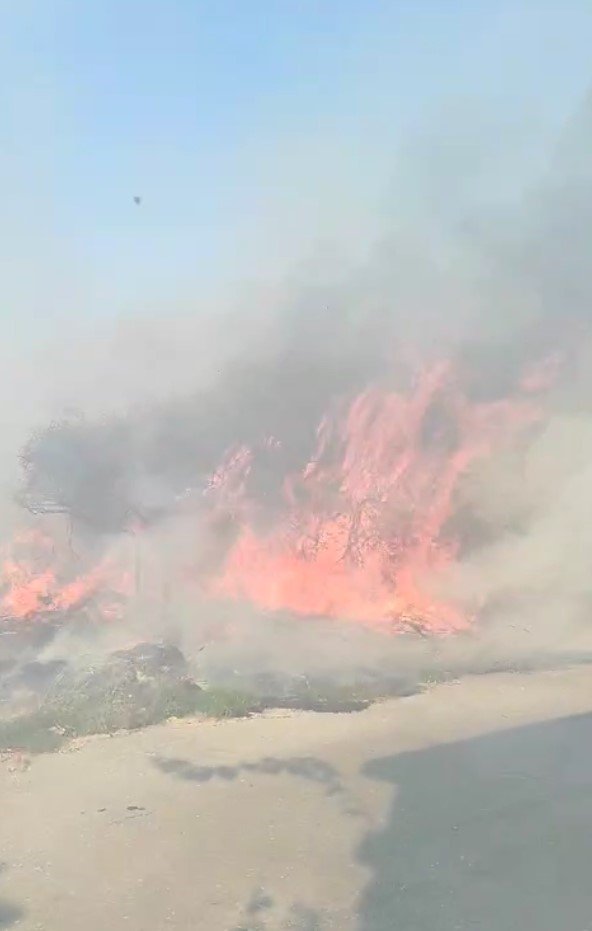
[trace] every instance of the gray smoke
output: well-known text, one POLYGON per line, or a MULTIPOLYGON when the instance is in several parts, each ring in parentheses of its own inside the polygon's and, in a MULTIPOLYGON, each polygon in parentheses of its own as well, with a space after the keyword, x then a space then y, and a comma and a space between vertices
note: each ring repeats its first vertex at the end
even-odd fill
MULTIPOLYGON (((98 389, 88 411, 83 394, 61 388, 60 395, 74 410, 39 428, 23 447, 22 504, 34 510, 62 509, 97 547, 107 548, 138 518, 147 526, 148 565, 165 564, 177 547, 194 546, 206 565, 223 539, 202 538, 177 512, 184 495, 199 492, 226 449, 236 443, 261 444, 269 437, 281 439, 281 455, 268 462, 262 453, 252 478, 253 490, 273 512, 284 475, 306 463, 320 417, 334 401, 377 378, 406 379, 405 354, 429 358, 445 353, 454 359, 467 393, 475 398, 499 399, 513 389, 525 365, 560 349, 564 364, 548 401, 549 419, 528 440, 483 464, 466 478, 459 503, 479 526, 479 544, 467 551, 451 575, 433 582, 483 611, 480 645, 462 643, 464 652, 530 650, 576 641, 586 631, 592 591, 587 555, 592 538, 592 386, 590 380, 592 301, 592 172, 587 155, 592 141, 592 108, 589 100, 548 154, 546 170, 508 203, 474 203, 474 190, 464 176, 479 159, 464 160, 466 136, 455 139, 449 126, 443 139, 430 141, 429 157, 420 161, 413 184, 431 193, 393 220, 391 232, 363 261, 319 275, 318 266, 265 293, 251 292, 252 309, 225 310, 214 320, 164 322, 122 325, 110 339, 132 372, 130 384, 116 397, 106 354, 87 359, 98 389), (439 159, 445 150, 447 169, 439 180, 439 159), (451 182, 450 163, 462 168, 451 182)), ((146 597, 133 622, 159 631, 163 624, 197 645, 202 635, 204 613, 215 627, 214 609, 189 592, 175 593, 160 617, 152 614, 146 597)), ((242 614, 239 641, 261 658, 267 623, 242 614)), ((290 656, 312 655, 310 627, 302 623, 290 656)), ((401 652, 397 645, 369 650, 370 663, 401 652)), ((75 346, 85 360, 83 340, 75 346)))

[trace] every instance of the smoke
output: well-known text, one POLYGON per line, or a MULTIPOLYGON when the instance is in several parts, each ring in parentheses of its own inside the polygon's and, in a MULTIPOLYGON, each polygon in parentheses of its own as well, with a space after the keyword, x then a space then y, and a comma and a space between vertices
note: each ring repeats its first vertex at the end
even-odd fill
POLYGON ((592 282, 589 262, 592 201, 590 169, 583 154, 592 139, 592 110, 589 97, 555 150, 544 186, 528 196, 503 229, 498 229, 494 239, 492 292, 511 295, 497 309, 503 326, 493 325, 499 336, 488 340, 488 354, 501 375, 508 361, 549 346, 564 354, 564 363, 548 405, 546 424, 524 445, 486 462, 463 488, 469 507, 487 529, 486 544, 467 554, 455 570, 458 589, 475 603, 487 603, 488 622, 493 636, 520 639, 524 650, 529 644, 561 646, 588 631, 592 591, 587 556, 592 498, 590 494, 592 415, 589 379, 591 342, 592 282))
POLYGON ((450 125, 424 143, 424 158, 417 159, 417 145, 400 158, 401 213, 391 218, 389 234, 353 263, 324 261, 322 253, 279 282, 252 286, 238 299, 224 299, 216 310, 151 316, 149 320, 122 320, 91 339, 78 332, 60 337, 45 358, 40 386, 25 420, 37 428, 22 445, 26 469, 18 492, 27 506, 52 502, 71 515, 79 541, 92 553, 116 551, 134 519, 147 527, 141 542, 142 587, 122 637, 144 634, 178 637, 191 653, 208 641, 211 657, 239 652, 244 663, 342 668, 365 661, 376 667, 406 660, 418 666, 459 653, 466 657, 522 655, 574 644, 587 630, 592 587, 587 558, 592 540, 592 395, 590 380, 592 180, 587 154, 592 142, 592 111, 589 103, 539 162, 545 168, 527 183, 484 193, 483 164, 487 183, 493 170, 492 140, 467 143, 466 126, 456 139, 450 125), (200 494, 227 449, 245 444, 263 450, 270 437, 282 441, 273 458, 260 453, 251 481, 270 523, 280 500, 284 475, 305 466, 319 422, 336 399, 357 393, 374 380, 387 378, 405 386, 416 359, 451 358, 470 398, 493 400, 506 396, 527 365, 559 352, 560 372, 548 397, 545 423, 518 443, 475 467, 462 485, 458 511, 470 513, 477 539, 436 585, 484 614, 477 637, 441 647, 376 643, 372 636, 346 625, 264 619, 251 609, 214 606, 190 586, 168 591, 168 563, 189 551, 198 577, 220 564, 232 538, 232 528, 218 526, 207 529, 179 513, 179 502, 200 494))
POLYGON ((464 598, 488 605, 488 624, 500 634, 516 629, 529 635, 526 639, 536 644, 561 645, 590 627, 591 586, 587 553, 590 541, 590 455, 592 451, 592 421, 587 413, 557 413, 526 449, 500 461, 490 461, 464 490, 473 511, 487 524, 489 543, 468 555, 455 569, 455 582, 464 598))

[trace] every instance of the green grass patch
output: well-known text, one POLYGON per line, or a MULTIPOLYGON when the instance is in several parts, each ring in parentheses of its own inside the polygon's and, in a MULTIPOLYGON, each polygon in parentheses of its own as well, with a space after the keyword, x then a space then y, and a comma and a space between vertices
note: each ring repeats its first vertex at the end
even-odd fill
POLYGON ((388 696, 410 694, 409 683, 401 680, 339 684, 323 678, 308 679, 302 677, 255 683, 238 681, 231 686, 218 684, 203 688, 190 678, 184 658, 174 647, 140 645, 132 650, 113 654, 103 665, 80 672, 67 671, 56 679, 36 710, 10 719, 0 720, 0 751, 17 750, 33 753, 54 751, 73 738, 132 730, 160 723, 172 717, 185 717, 199 714, 216 719, 243 718, 268 708, 285 708, 323 712, 350 712, 362 710, 374 701, 388 696))
POLYGON ((226 718, 237 718, 246 717, 262 710, 264 706, 260 699, 254 695, 220 687, 203 689, 199 698, 196 710, 210 717, 221 719, 226 718))
POLYGON ((116 688, 90 694, 78 691, 61 690, 58 695, 50 696, 37 711, 0 723, 0 750, 17 749, 34 753, 55 750, 72 738, 99 734, 108 734, 123 730, 132 730, 161 722, 172 717, 181 717, 198 713, 203 690, 190 681, 183 680, 175 683, 163 683, 157 688, 128 691, 116 688))

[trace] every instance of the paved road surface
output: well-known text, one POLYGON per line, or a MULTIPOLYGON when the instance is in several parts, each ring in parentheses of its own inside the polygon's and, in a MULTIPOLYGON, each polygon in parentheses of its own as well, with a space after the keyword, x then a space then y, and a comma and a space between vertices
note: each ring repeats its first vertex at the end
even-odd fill
POLYGON ((581 668, 554 674, 482 677, 440 687, 420 696, 378 705, 361 714, 347 716, 290 714, 217 724, 198 722, 171 723, 135 734, 91 740, 66 752, 26 761, 6 758, 0 766, 0 928, 58 931, 285 931, 457 931, 586 931, 592 928, 592 669, 581 668))

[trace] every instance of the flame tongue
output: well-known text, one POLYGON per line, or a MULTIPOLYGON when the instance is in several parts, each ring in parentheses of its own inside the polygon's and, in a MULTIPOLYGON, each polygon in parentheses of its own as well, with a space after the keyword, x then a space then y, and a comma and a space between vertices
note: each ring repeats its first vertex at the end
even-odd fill
MULTIPOLYGON (((56 562, 55 541, 49 536, 39 531, 19 534, 6 554, 1 566, 0 617, 26 619, 39 615, 49 615, 59 612, 65 612, 81 607, 95 596, 105 595, 110 602, 110 596, 125 589, 127 585, 127 578, 109 571, 109 567, 102 563, 66 582, 62 582, 56 562)), ((103 613, 108 617, 113 605, 105 604, 103 613)))
MULTIPOLYGON (((216 571, 208 561, 206 591, 212 596, 249 601, 266 610, 285 610, 299 614, 347 618, 391 630, 411 628, 441 633, 463 629, 472 620, 461 607, 433 594, 432 578, 447 568, 458 556, 458 543, 450 529, 458 483, 471 465, 539 416, 533 397, 553 377, 552 367, 541 367, 524 376, 515 396, 498 402, 473 402, 465 396, 450 364, 443 362, 419 369, 408 392, 375 383, 353 399, 341 399, 321 420, 302 468, 284 473, 285 450, 277 437, 266 437, 257 445, 238 445, 229 451, 210 478, 206 497, 214 527, 225 531, 223 562, 216 571), (270 526, 268 501, 261 494, 261 472, 268 476, 275 462, 281 496, 270 526)), ((138 587, 136 542, 144 529, 137 526, 127 540, 133 542, 131 557, 120 552, 98 561, 90 570, 73 577, 71 548, 38 531, 19 536, 4 556, 0 580, 0 617, 25 618, 83 608, 91 601, 102 617, 118 617, 121 602, 138 587)), ((166 581, 166 589, 182 578, 186 567, 182 563, 166 581)))
POLYGON ((305 615, 326 615, 397 627, 412 626, 442 632, 464 628, 470 620, 457 606, 431 597, 426 579, 452 562, 458 546, 446 534, 446 525, 453 511, 453 498, 459 480, 473 461, 537 415, 531 402, 523 399, 474 405, 464 398, 447 363, 439 364, 422 371, 409 395, 374 386, 355 398, 345 409, 325 418, 318 427, 315 453, 300 474, 286 476, 283 513, 273 531, 264 533, 255 530, 257 503, 248 499, 247 487, 254 456, 243 449, 238 457, 235 451, 217 472, 214 494, 221 501, 240 497, 240 533, 228 556, 223 571, 211 589, 217 594, 251 601, 265 609, 285 609, 305 615))

